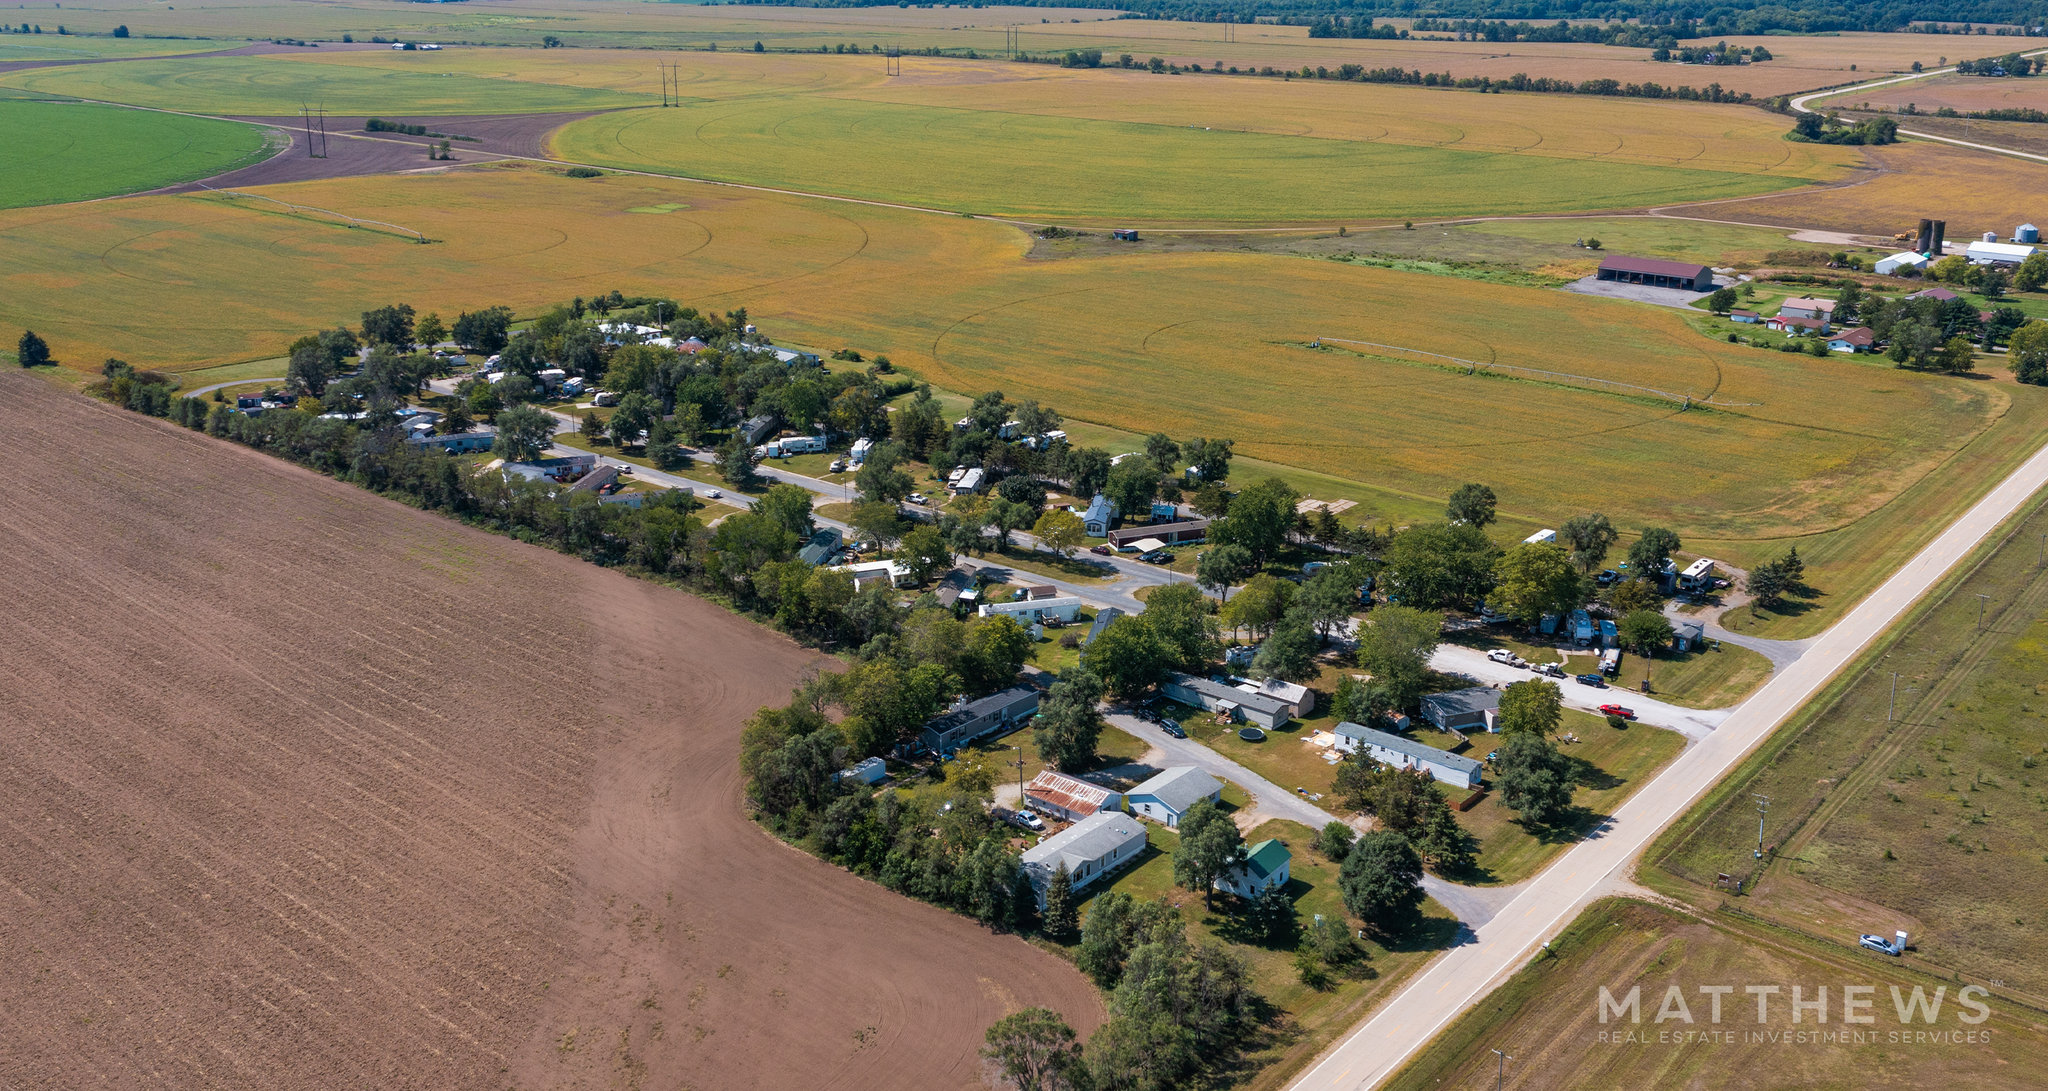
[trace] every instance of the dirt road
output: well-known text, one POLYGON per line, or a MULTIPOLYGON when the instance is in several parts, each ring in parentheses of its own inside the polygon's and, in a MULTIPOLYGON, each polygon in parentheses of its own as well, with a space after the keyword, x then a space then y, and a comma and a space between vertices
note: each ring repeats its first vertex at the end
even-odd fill
POLYGON ((228 1088, 960 1088, 974 1083, 982 1028, 1016 1005, 1055 1006, 1085 1032, 1102 1018, 1096 991, 1064 961, 826 866, 767 837, 741 813, 735 758, 739 721, 761 703, 781 700, 813 655, 704 601, 448 521, 198 434, 86 400, 17 372, 0 375, 0 465, 16 488, 0 514, 11 591, 0 604, 0 720, 8 724, 0 790, 0 1085, 45 1088, 153 1085, 228 1088))

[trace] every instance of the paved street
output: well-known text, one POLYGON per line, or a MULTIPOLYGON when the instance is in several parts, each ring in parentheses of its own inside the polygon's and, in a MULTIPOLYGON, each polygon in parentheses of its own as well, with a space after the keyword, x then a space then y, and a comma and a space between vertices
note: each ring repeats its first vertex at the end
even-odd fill
POLYGON ((1445 1026, 1503 982, 1573 918, 1582 906, 1626 873, 1644 847, 1801 706, 2048 481, 2048 449, 2033 456, 1814 643, 1704 738, 1689 748, 1619 808, 1605 828, 1569 850, 1540 875, 1525 883, 1499 914, 1476 928, 1471 942, 1449 949, 1397 993, 1379 1004, 1373 1015, 1291 1086, 1308 1091, 1354 1091, 1382 1084, 1445 1026))
MULTIPOLYGON (((1733 709, 1699 710, 1666 703, 1649 696, 1614 688, 1595 688, 1581 684, 1570 678, 1552 680, 1559 685, 1565 706, 1596 714, 1598 705, 1608 703, 1620 704, 1636 712, 1639 722, 1679 732, 1694 742, 1703 739, 1729 717, 1733 709)), ((1485 685, 1501 685, 1543 677, 1526 670, 1491 661, 1479 650, 1446 644, 1438 647, 1430 662, 1432 668, 1443 673, 1461 675, 1485 685)))

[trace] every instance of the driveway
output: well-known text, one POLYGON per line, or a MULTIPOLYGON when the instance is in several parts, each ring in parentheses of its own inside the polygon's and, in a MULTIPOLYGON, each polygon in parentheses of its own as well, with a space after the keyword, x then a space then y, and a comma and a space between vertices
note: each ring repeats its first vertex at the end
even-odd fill
POLYGON ((1819 638, 1815 637, 1801 640, 1778 640, 1762 638, 1732 632, 1718 625, 1719 612, 1690 616, 1679 613, 1676 602, 1666 602, 1663 612, 1674 624, 1681 621, 1699 621, 1702 625, 1705 636, 1764 655, 1770 661, 1774 671, 1781 671, 1795 663, 1819 638))
MULTIPOLYGON (((1635 712, 1639 722, 1681 733, 1694 742, 1704 739, 1731 715, 1736 709, 1699 710, 1660 701, 1646 695, 1613 688, 1593 688, 1569 679, 1551 679, 1559 684, 1565 706, 1596 714, 1601 703, 1621 704, 1635 712)), ((1543 677, 1526 670, 1494 662, 1477 650, 1451 645, 1440 645, 1430 661, 1430 666, 1440 672, 1465 677, 1479 684, 1497 686, 1543 677)))

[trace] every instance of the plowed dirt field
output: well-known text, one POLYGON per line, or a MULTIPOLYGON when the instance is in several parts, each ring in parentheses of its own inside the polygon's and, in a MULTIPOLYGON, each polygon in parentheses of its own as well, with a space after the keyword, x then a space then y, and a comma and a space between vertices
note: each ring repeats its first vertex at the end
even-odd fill
POLYGON ((1102 1017, 1094 989, 1055 957, 853 878, 773 842, 742 815, 734 760, 740 721, 762 702, 780 700, 814 656, 701 600, 452 523, 236 447, 68 394, 19 373, 0 375, 0 469, 16 486, 0 513, 8 576, 0 610, 0 938, 0 1087, 419 1088, 958 1088, 975 1084, 980 1030, 1012 1006, 1052 1005, 1086 1031, 1102 1017))

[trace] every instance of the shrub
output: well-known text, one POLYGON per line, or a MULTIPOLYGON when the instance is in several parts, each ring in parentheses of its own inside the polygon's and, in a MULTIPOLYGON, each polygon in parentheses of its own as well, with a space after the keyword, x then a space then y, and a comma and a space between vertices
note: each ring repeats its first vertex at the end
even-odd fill
POLYGON ((568 178, 593 178, 603 176, 603 171, 593 168, 580 166, 569 168, 565 173, 568 178))

